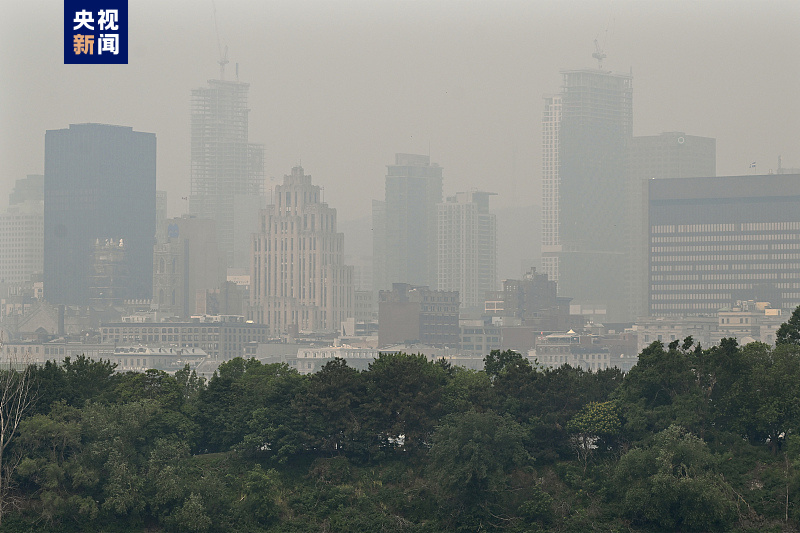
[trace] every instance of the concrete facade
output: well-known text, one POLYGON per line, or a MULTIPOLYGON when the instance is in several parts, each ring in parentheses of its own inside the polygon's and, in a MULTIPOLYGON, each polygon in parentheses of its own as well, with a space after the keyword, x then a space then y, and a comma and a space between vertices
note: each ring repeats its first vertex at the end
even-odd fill
POLYGON ((438 221, 437 225, 438 237, 438 290, 458 291, 462 309, 482 310, 487 292, 497 290, 497 217, 489 211, 489 196, 494 193, 471 191, 459 193, 447 198, 446 202, 438 205, 438 221))
POLYGON ((738 301, 768 302, 775 309, 794 310, 800 303, 800 174, 783 174, 648 180, 649 262, 649 313, 653 316, 704 315, 715 314, 720 308, 733 306, 738 301))
POLYGON ((304 174, 302 167, 293 167, 291 175, 284 176, 284 183, 275 188, 275 203, 261 212, 260 233, 253 235, 252 252, 250 305, 247 318, 257 323, 267 325, 272 335, 279 335, 293 330, 303 332, 334 332, 340 329, 342 322, 354 314, 353 268, 345 265, 343 257, 344 237, 336 228, 336 210, 322 201, 320 187, 312 184, 311 176, 304 174))

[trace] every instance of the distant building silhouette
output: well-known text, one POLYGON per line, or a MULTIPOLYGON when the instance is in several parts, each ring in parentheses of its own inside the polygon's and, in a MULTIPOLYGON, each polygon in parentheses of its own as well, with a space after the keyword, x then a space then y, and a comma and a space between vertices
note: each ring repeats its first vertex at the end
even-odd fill
POLYGON ((43 175, 29 175, 24 179, 17 180, 15 187, 9 197, 9 207, 0 214, 0 283, 8 283, 19 284, 31 280, 34 275, 41 274, 43 267, 43 240, 44 234, 43 175))
POLYGON ((658 135, 633 137, 629 160, 631 199, 628 206, 631 214, 630 235, 630 259, 627 263, 628 269, 627 274, 630 317, 639 317, 647 314, 648 282, 648 254, 647 183, 653 179, 707 177, 716 176, 716 139, 689 135, 682 132, 666 132, 658 135))
POLYGON ((488 293, 485 302, 485 316, 508 318, 502 322, 508 325, 530 326, 540 331, 558 331, 583 326, 577 321, 571 322, 569 312, 570 298, 557 296, 557 290, 556 283, 548 279, 548 275, 543 273, 537 273, 535 268, 531 268, 521 279, 507 279, 502 281, 502 290, 488 293))
POLYGON ((387 167, 385 191, 385 202, 373 202, 374 260, 374 286, 376 290, 388 289, 395 283, 405 283, 424 286, 437 286, 437 204, 441 203, 443 183, 442 168, 435 164, 431 164, 429 155, 396 154, 395 164, 387 167))
POLYGON ((44 297, 52 304, 86 305, 90 303, 90 288, 94 262, 94 244, 108 240, 124 240, 127 280, 122 290, 126 299, 148 299, 152 294, 153 243, 155 234, 156 150, 156 137, 153 133, 135 132, 129 127, 98 124, 73 124, 67 129, 47 130, 45 139, 44 210, 44 297))
POLYGON ((353 268, 343 264, 344 235, 336 229, 336 210, 321 201, 321 187, 312 184, 311 176, 304 174, 303 167, 293 167, 291 175, 284 176, 283 184, 275 187, 274 204, 261 211, 260 233, 253 235, 251 273, 251 304, 247 317, 256 323, 268 325, 271 336, 291 332, 339 332, 342 322, 354 314, 353 268))
POLYGON ((632 137, 632 76, 599 70, 563 70, 563 86, 560 94, 546 98, 543 120, 543 205, 542 250, 544 271, 558 284, 559 294, 574 297, 574 304, 587 304, 610 320, 616 321, 627 317, 624 274, 627 243, 625 228, 629 220, 626 195, 627 169, 626 164, 632 137))
POLYGON ((458 291, 462 308, 472 309, 479 313, 483 311, 486 292, 497 290, 497 225, 496 216, 489 212, 489 196, 495 193, 472 191, 458 193, 438 205, 438 290, 458 291))
POLYGON ((192 90, 191 125, 191 170, 189 206, 190 213, 198 218, 211 219, 216 222, 218 245, 228 267, 244 268, 250 264, 250 235, 257 230, 259 210, 264 207, 264 145, 248 143, 248 98, 249 84, 236 81, 208 80, 208 86, 192 90))
MULTIPOLYGON (((196 300, 200 291, 216 290, 223 284, 225 268, 219 253, 216 238, 215 224, 213 220, 196 218, 188 215, 182 217, 164 220, 160 224, 157 241, 154 248, 153 301, 159 310, 181 317, 189 317, 197 312, 196 300)), ((233 313, 222 313, 242 315, 241 307, 233 313)))
POLYGON ((379 347, 397 344, 420 343, 438 347, 458 348, 460 342, 459 315, 459 296, 457 291, 430 290, 428 287, 411 285, 402 283, 394 283, 391 291, 381 291, 379 305, 379 347))

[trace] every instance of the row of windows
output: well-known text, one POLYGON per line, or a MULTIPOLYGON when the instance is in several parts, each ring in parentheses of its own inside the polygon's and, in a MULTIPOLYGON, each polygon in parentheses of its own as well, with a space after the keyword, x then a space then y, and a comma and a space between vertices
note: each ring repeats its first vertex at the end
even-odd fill
POLYGON ((764 273, 747 272, 749 273, 731 274, 722 274, 718 273, 710 274, 679 274, 669 275, 657 274, 650 277, 651 281, 707 281, 730 280, 762 280, 795 279, 800 277, 800 273, 792 272, 776 273, 778 272, 764 273))
MULTIPOLYGON (((650 286, 652 291, 674 291, 697 290, 738 290, 753 289, 754 283, 710 283, 692 284, 654 283, 650 286)), ((789 289, 800 288, 800 283, 775 283, 771 286, 782 289, 789 289)))
POLYGON ((737 233, 732 235, 715 235, 717 234, 703 235, 673 236, 657 237, 651 237, 651 243, 669 243, 692 242, 708 242, 751 241, 800 240, 800 234, 792 233, 770 234, 745 234, 737 233))
POLYGON ((729 300, 721 299, 707 299, 711 301, 700 303, 654 303, 650 305, 651 310, 673 310, 696 311, 701 310, 709 312, 715 312, 729 302, 729 300))
POLYGON ((670 261, 677 262, 702 261, 737 261, 760 260, 800 259, 800 253, 796 254, 758 254, 714 255, 682 255, 654 256, 650 257, 652 262, 666 262, 670 261))
POLYGON ((710 232, 735 231, 770 231, 793 230, 800 229, 800 222, 767 222, 765 223, 746 223, 736 224, 732 223, 724 224, 700 224, 678 225, 657 225, 651 226, 651 233, 687 233, 710 232))
MULTIPOLYGON (((758 251, 776 249, 783 245, 777 244, 773 245, 765 244, 749 244, 747 245, 735 244, 729 245, 708 245, 686 246, 655 246, 651 247, 651 253, 680 252, 686 253, 693 252, 737 251, 758 251)), ((792 244, 793 248, 797 246, 792 244)))
POLYGON ((760 231, 783 230, 800 229, 800 222, 778 222, 780 223, 771 222, 769 223, 742 223, 742 231, 760 231))
POLYGON ((650 300, 704 300, 725 301, 727 302, 731 300, 731 293, 687 293, 677 292, 679 293, 661 294, 650 294, 650 300))

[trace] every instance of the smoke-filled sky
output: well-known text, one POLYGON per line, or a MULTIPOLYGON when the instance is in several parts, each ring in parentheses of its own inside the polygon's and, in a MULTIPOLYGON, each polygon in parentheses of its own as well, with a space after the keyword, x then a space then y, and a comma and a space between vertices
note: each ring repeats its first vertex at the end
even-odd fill
POLYGON ((346 221, 367 215, 372 198, 382 198, 385 172, 397 152, 427 153, 444 168, 445 194, 475 188, 499 193, 492 201, 499 207, 540 204, 542 95, 559 91, 561 69, 592 68, 595 37, 608 55, 604 68, 634 74, 634 135, 678 131, 717 138, 717 174, 747 174, 752 161, 766 174, 782 154, 784 167, 800 167, 800 3, 795 0, 636 1, 354 0, 323 1, 285 0, 130 0, 130 56, 128 65, 63 65, 63 2, 59 0, 0 0, 0 204, 5 202, 15 180, 43 170, 44 131, 83 122, 121 124, 158 135, 158 187, 169 191, 171 216, 189 209, 182 197, 189 193, 189 136, 190 90, 219 75, 219 52, 214 13, 222 46, 228 45, 228 80, 239 62, 239 79, 250 83, 250 141, 265 144, 267 176, 279 181, 299 162, 325 190, 325 198, 346 221))

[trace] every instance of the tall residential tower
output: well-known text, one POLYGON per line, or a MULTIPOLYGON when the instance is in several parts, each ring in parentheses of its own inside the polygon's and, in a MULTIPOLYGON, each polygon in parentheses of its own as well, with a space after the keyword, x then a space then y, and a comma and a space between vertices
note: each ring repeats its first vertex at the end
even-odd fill
POLYGON ((43 187, 44 177, 40 175, 28 175, 26 179, 17 180, 15 187, 9 198, 9 208, 0 214, 0 283, 21 283, 31 280, 35 274, 41 274, 43 262, 44 211, 43 202, 43 187))
POLYGON ((388 165, 385 186, 385 203, 373 203, 374 256, 375 264, 374 281, 376 290, 388 290, 396 283, 435 287, 437 282, 437 204, 441 203, 443 186, 442 168, 435 163, 431 164, 429 155, 396 154, 395 165, 388 165))
POLYGON ((438 205, 438 289, 446 291, 458 291, 462 308, 483 312, 486 292, 497 290, 497 228, 496 215, 489 212, 489 196, 496 193, 471 191, 458 193, 454 196, 448 197, 446 202, 438 205))

